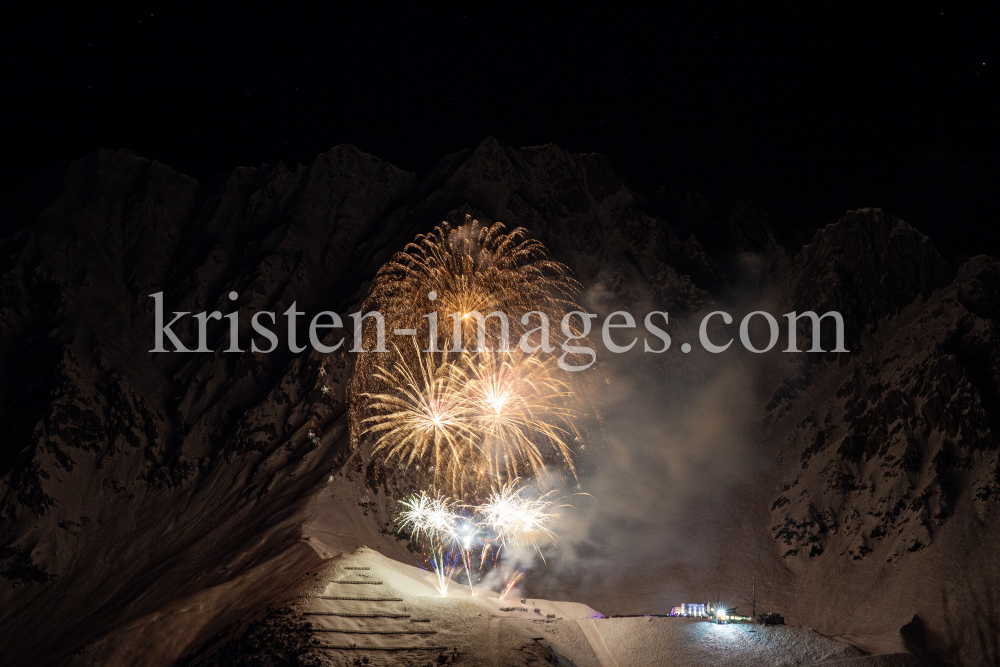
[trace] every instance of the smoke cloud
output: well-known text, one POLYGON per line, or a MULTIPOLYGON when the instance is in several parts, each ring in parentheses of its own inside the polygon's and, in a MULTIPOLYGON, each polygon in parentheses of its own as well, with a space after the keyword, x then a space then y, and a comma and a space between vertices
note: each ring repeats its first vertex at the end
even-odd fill
POLYGON ((745 355, 682 354, 675 346, 663 355, 643 354, 641 340, 632 353, 603 356, 604 362, 587 377, 595 385, 590 392, 599 416, 600 427, 589 433, 579 459, 579 480, 568 485, 590 495, 567 495, 572 507, 563 507, 553 527, 560 540, 544 566, 539 563, 526 575, 526 589, 539 598, 583 600, 606 614, 667 613, 674 604, 707 600, 728 593, 714 590, 705 578, 719 558, 736 557, 738 547, 727 540, 743 509, 733 501, 739 484, 754 480, 755 466, 749 427, 753 421, 756 361, 745 355))

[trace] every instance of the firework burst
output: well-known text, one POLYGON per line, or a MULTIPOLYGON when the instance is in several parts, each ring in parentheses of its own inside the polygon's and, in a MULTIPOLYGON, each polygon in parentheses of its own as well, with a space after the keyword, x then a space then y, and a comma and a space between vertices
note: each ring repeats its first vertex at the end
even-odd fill
POLYGON ((401 502, 407 509, 400 513, 400 529, 410 529, 412 539, 419 539, 422 533, 432 544, 441 544, 454 539, 458 520, 461 516, 455 512, 455 504, 448 499, 440 496, 432 497, 425 492, 401 502))
MULTIPOLYGON (((474 556, 478 550, 478 573, 481 578, 486 561, 492 558, 492 569, 501 572, 503 555, 509 547, 524 543, 535 549, 542 558, 539 539, 556 540, 549 523, 559 516, 551 512, 551 491, 536 498, 525 497, 523 488, 518 488, 518 478, 494 490, 485 502, 479 505, 464 505, 439 495, 433 496, 423 491, 399 503, 404 507, 397 519, 400 530, 409 530, 412 541, 424 540, 426 549, 432 554, 429 559, 437 580, 435 586, 445 596, 452 577, 459 571, 459 560, 467 573, 470 594, 475 596, 473 570, 474 556)), ((529 566, 516 568, 518 558, 516 554, 504 576, 503 598, 520 581, 529 566)))
POLYGON ((549 527, 552 520, 559 516, 550 512, 552 504, 548 499, 552 492, 547 493, 535 499, 527 498, 522 495, 524 488, 516 488, 519 480, 515 479, 494 490, 486 502, 475 508, 484 526, 488 528, 503 546, 516 545, 522 540, 531 546, 541 555, 538 539, 554 540, 555 536, 549 527))
POLYGON ((468 356, 465 375, 470 379, 465 387, 472 409, 470 413, 479 439, 479 462, 483 472, 492 482, 515 478, 521 474, 543 470, 545 463, 543 445, 547 445, 562 458, 573 472, 572 453, 566 437, 572 427, 573 410, 566 406, 574 394, 563 373, 559 373, 553 360, 516 351, 503 353, 485 352, 468 356))
POLYGON ((461 488, 462 467, 475 437, 472 421, 472 410, 463 394, 464 380, 461 368, 445 358, 437 364, 433 355, 417 355, 416 370, 407 361, 406 357, 396 347, 396 357, 388 368, 375 365, 374 377, 386 383, 394 383, 394 391, 366 394, 368 409, 374 413, 362 421, 365 432, 377 437, 374 454, 382 453, 387 460, 399 459, 405 467, 416 461, 428 461, 433 470, 434 487, 461 488))
POLYGON ((387 324, 411 326, 422 323, 427 327, 429 310, 437 314, 437 320, 441 325, 439 344, 443 345, 454 330, 448 323, 467 319, 472 312, 486 314, 496 311, 521 314, 533 311, 562 312, 568 306, 575 306, 570 298, 580 290, 564 265, 550 260, 543 245, 527 236, 527 231, 520 227, 506 234, 502 222, 486 226, 466 215, 465 224, 455 228, 445 221, 429 234, 420 236, 389 261, 376 276, 366 307, 380 310, 387 318, 387 324), (432 291, 435 299, 427 300, 432 291))
MULTIPOLYGON (((543 246, 519 228, 507 234, 500 222, 487 227, 467 217, 465 225, 455 228, 444 222, 430 234, 420 237, 379 271, 363 309, 382 312, 387 330, 412 329, 429 344, 425 351, 415 344, 394 349, 391 355, 362 351, 352 381, 351 425, 355 438, 373 441, 373 454, 388 463, 432 471, 431 488, 456 495, 493 486, 523 474, 543 472, 548 464, 564 465, 575 475, 569 435, 575 432, 570 402, 574 395, 567 373, 559 373, 554 360, 539 353, 525 353, 515 344, 528 327, 517 315, 530 312, 543 313, 552 321, 561 319, 578 288, 565 266, 549 259, 543 246), (510 315, 508 331, 513 347, 507 345, 500 317, 481 324, 478 319, 495 311, 510 315), (463 323, 475 318, 473 327, 463 323)), ((365 350, 374 348, 375 324, 368 320, 362 334, 365 350)))

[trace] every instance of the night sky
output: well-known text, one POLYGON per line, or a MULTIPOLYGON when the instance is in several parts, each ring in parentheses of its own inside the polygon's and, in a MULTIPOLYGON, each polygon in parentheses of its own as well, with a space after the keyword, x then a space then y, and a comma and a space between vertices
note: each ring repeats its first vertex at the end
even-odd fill
POLYGON ((928 234, 946 255, 1000 252, 1000 174, 998 4, 904 3, 846 10, 837 3, 801 2, 767 10, 700 3, 693 9, 628 10, 614 5, 601 12, 551 4, 501 11, 498 5, 391 4, 376 12, 329 2, 296 8, 277 2, 262 10, 245 5, 188 10, 166 3, 135 3, 132 9, 19 10, 1 21, 3 128, 0 191, 12 191, 28 176, 98 149, 127 147, 206 182, 237 165, 307 162, 334 145, 347 142, 409 170, 425 173, 445 154, 474 147, 489 134, 515 146, 553 142, 573 152, 604 152, 617 170, 642 191, 662 185, 706 194, 722 216, 737 199, 750 198, 769 211, 782 235, 807 234, 853 207, 882 206, 928 234))

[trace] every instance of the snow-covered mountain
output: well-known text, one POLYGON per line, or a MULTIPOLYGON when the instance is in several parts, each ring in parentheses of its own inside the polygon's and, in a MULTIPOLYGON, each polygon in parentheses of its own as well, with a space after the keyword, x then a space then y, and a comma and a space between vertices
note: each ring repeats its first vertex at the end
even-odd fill
MULTIPOLYGON (((1000 261, 983 255, 950 267, 928 239, 899 219, 875 208, 849 212, 802 247, 782 247, 759 209, 744 201, 720 221, 702 199, 661 191, 640 197, 597 155, 572 155, 552 145, 515 149, 489 138, 476 149, 449 156, 421 178, 348 146, 337 146, 307 166, 242 168, 207 186, 129 152, 98 152, 2 197, 6 236, 0 258, 0 517, 0 650, 8 664, 169 664, 266 605, 281 605, 335 553, 365 544, 402 561, 410 554, 394 534, 385 486, 361 456, 352 456, 346 413, 352 354, 289 353, 287 331, 274 327, 280 343, 272 354, 229 353, 226 321, 208 330, 208 353, 153 354, 154 293, 163 291, 166 311, 240 310, 240 347, 249 347, 251 314, 262 311, 348 312, 360 303, 377 269, 417 234, 466 214, 525 227, 573 270, 587 291, 583 299, 596 310, 652 308, 670 311, 676 340, 696 340, 699 317, 715 309, 842 312, 850 353, 699 356, 664 355, 655 370, 691 388, 731 363, 750 381, 739 434, 742 455, 756 461, 753 479, 734 475, 724 489, 726 508, 698 504, 701 531, 713 534, 696 556, 701 569, 680 568, 671 555, 629 571, 629 587, 594 584, 566 569, 549 585, 605 613, 661 613, 677 601, 662 598, 663 580, 676 581, 672 590, 698 600, 721 590, 748 609, 752 585, 792 622, 872 648, 901 644, 900 628, 907 623, 910 648, 945 654, 961 643, 975 657, 977 630, 998 614, 1000 465, 1000 261)), ((199 334, 190 317, 173 330, 193 348, 199 334)), ((584 553, 584 534, 565 549, 584 553)))

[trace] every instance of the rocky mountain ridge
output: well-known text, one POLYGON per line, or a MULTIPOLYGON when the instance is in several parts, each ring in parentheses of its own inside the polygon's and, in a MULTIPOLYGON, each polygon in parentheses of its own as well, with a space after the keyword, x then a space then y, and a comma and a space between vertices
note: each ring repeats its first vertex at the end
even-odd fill
MULTIPOLYGON (((347 312, 359 303, 377 268, 416 234, 469 213, 526 227, 587 286, 586 303, 599 310, 647 307, 687 314, 670 332, 693 340, 693 322, 722 303, 779 303, 781 311, 842 311, 850 353, 769 358, 762 371, 758 448, 775 466, 748 502, 770 517, 752 530, 765 535, 772 567, 790 582, 818 586, 834 573, 860 594, 876 579, 888 590, 934 563, 957 563, 955 553, 990 553, 1000 497, 1000 355, 997 334, 1000 261, 983 256, 951 268, 922 234, 877 208, 854 211, 823 229, 802 249, 782 249, 758 208, 741 201, 725 221, 716 220, 704 201, 663 191, 644 198, 625 185, 601 155, 571 155, 552 145, 515 149, 489 138, 476 149, 445 157, 433 172, 420 178, 348 146, 338 146, 306 166, 240 168, 210 188, 127 151, 98 153, 70 164, 40 211, 7 227, 19 230, 0 241, 0 417, 5 435, 0 453, 0 617, 9 629, 1 648, 14 664, 88 664, 84 647, 125 635, 162 610, 258 572, 276 572, 253 592, 220 601, 161 650, 166 665, 260 604, 276 601, 325 557, 300 539, 310 497, 340 471, 356 476, 360 495, 380 491, 352 455, 345 413, 352 357, 289 352, 285 330, 274 354, 225 353, 226 327, 209 329, 210 354, 151 354, 153 293, 163 291, 167 311, 240 310, 240 347, 250 347, 249 315, 261 311, 347 312)), ((950 650, 946 614, 965 618, 961 606, 942 608, 937 581, 920 585, 905 610, 887 595, 873 634, 892 634, 916 612, 927 617, 936 651, 950 650)), ((789 596, 782 601, 788 617, 831 634, 849 634, 873 623, 845 609, 849 599, 824 607, 789 596)), ((1000 577, 1000 565, 986 557, 971 569, 983 577, 1000 577)), ((185 343, 197 340, 194 319, 174 329, 185 343)), ((29 211, 16 193, 4 196, 6 211, 29 211)), ((667 370, 695 364, 675 356, 662 362, 667 370)), ((151 664, 128 652, 116 655, 126 664, 151 664)), ((343 508, 357 519, 366 505, 343 508)), ((808 331, 800 330, 800 348, 809 347, 808 331)), ((386 529, 371 520, 371 536, 386 529)))

